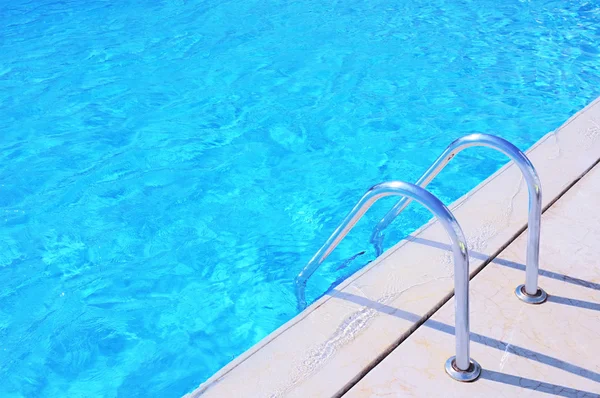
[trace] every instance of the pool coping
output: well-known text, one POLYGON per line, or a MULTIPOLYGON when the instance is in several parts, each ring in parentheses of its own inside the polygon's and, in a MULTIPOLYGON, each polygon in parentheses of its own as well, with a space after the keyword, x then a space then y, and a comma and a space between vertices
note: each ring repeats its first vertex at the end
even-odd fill
MULTIPOLYGON (((220 370, 185 397, 214 396, 338 396, 346 391, 371 368, 377 364, 445 302, 452 295, 451 276, 447 272, 451 262, 447 250, 423 245, 422 241, 447 241, 443 231, 435 221, 430 221, 406 239, 398 243, 373 262, 344 281, 331 293, 322 297, 297 316, 287 322, 220 370), (403 324, 389 317, 365 313, 365 307, 360 304, 360 296, 379 296, 379 300, 390 300, 396 308, 410 306, 409 310, 421 318, 403 324), (404 289, 382 298, 381 292, 386 292, 388 280, 397 281, 399 275, 410 280, 404 289), (350 330, 350 337, 343 335, 342 343, 332 347, 320 343, 329 342, 341 328, 352 327, 354 321, 359 330, 350 330), (419 270, 437 276, 425 280, 414 272, 408 273, 406 265, 409 261, 419 266, 419 270), (334 350, 321 362, 315 364, 315 355, 324 350, 334 350), (373 342, 362 349, 356 340, 373 342), (312 351, 313 357, 296 358, 312 351), (384 274, 385 278, 374 278, 375 274, 384 274), (397 267, 399 257, 403 264, 397 267), (395 272, 401 267, 403 272, 395 272)), ((525 229, 527 217, 527 193, 518 168, 510 162, 450 206, 465 231, 472 255, 470 271, 473 276, 525 229), (475 213, 471 207, 485 211, 475 213)), ((557 130, 547 134, 526 152, 541 175, 545 209, 598 162, 600 145, 600 97, 570 118, 557 130)))
POLYGON ((473 383, 460 383, 448 377, 442 365, 454 354, 455 300, 451 299, 345 394, 343 398, 382 397, 409 395, 414 396, 436 396, 437 391, 444 391, 445 397, 471 397, 500 396, 511 397, 548 394, 573 397, 600 397, 600 315, 600 270, 597 265, 600 257, 600 231, 597 227, 600 223, 597 199, 600 194, 600 166, 596 165, 549 207, 542 217, 542 237, 540 251, 540 273, 539 284, 548 294, 547 301, 539 305, 531 305, 518 300, 514 293, 515 287, 522 282, 522 273, 526 259, 527 236, 524 232, 470 281, 471 358, 482 367, 481 377, 473 383))

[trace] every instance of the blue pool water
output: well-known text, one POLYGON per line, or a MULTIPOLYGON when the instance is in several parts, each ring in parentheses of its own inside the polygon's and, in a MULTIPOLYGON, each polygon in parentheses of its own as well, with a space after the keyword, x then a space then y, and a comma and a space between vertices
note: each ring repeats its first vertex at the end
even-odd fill
MULTIPOLYGON (((292 280, 368 187, 390 178, 414 181, 453 139, 474 131, 498 134, 525 149, 600 94, 600 1, 434 0, 391 1, 153 0, 0 0, 0 381, 1 397, 177 397, 193 389, 218 369, 296 314, 292 280)), ((309 282, 308 298, 312 300, 374 258, 367 241, 372 225, 393 203, 389 201, 377 205, 309 282), (366 253, 346 262, 363 249, 366 253)), ((499 168, 506 159, 485 149, 474 149, 460 155, 430 187, 448 204, 499 168)), ((424 210, 412 205, 387 235, 387 248, 430 218, 424 210)))

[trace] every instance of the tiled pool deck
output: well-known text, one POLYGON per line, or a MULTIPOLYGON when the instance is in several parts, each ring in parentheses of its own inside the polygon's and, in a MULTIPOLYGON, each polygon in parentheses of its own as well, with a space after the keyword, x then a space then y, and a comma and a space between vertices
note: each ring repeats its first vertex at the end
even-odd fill
POLYGON ((600 393, 600 291, 600 246, 595 238, 600 237, 600 198, 600 145, 600 101, 596 100, 554 132, 548 134, 527 152, 541 178, 546 210, 542 219, 542 235, 540 284, 550 295, 549 301, 538 306, 524 304, 515 297, 514 288, 524 280, 525 237, 523 233, 527 218, 527 189, 517 167, 510 163, 451 206, 468 239, 471 261, 471 304, 472 357, 485 368, 481 379, 468 385, 453 381, 444 373, 444 361, 454 354, 452 283, 452 260, 445 231, 436 223, 431 222, 390 250, 228 365, 188 396, 193 397, 225 397, 438 396, 442 390, 445 396, 520 396, 539 393, 550 393, 560 396, 595 396, 600 393))
MULTIPOLYGON (((509 397, 552 394, 570 397, 593 397, 600 393, 600 212, 600 165, 596 167, 545 212, 542 219, 541 268, 539 283, 549 295, 547 302, 541 305, 529 305, 518 300, 513 289, 523 281, 526 241, 526 234, 522 234, 471 280, 471 355, 483 368, 481 379, 473 383, 459 383, 446 376, 443 367, 445 360, 453 355, 454 299, 450 300, 347 393, 344 397, 388 397, 405 395, 436 396, 443 390, 446 397, 504 396, 509 397)), ((393 309, 394 316, 405 317, 404 312, 393 309)), ((389 313, 392 309, 380 308, 374 302, 373 307, 389 313)))

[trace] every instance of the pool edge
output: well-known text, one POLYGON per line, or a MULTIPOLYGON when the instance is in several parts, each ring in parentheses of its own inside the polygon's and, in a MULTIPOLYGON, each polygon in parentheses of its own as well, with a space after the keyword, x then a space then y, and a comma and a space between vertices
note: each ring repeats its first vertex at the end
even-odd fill
MULTIPOLYGON (((600 151, 600 143, 596 138, 600 138, 600 96, 567 120, 561 127, 545 135, 527 151, 541 176, 544 193, 544 206, 546 207, 555 200, 565 188, 571 185, 580 178, 597 162, 600 151), (556 154, 551 156, 554 149, 556 154)), ((309 317, 322 309, 326 305, 336 299, 335 293, 322 297, 300 314, 284 324, 220 370, 185 397, 197 397, 218 387, 224 379, 236 376, 231 373, 243 364, 257 359, 255 355, 275 341, 285 338, 284 334, 303 322, 314 323, 314 319, 309 321, 309 317)), ((470 213, 464 209, 467 204, 472 202, 485 191, 507 191, 511 192, 515 191, 514 175, 504 178, 508 174, 518 174, 514 165, 510 162, 450 206, 453 211, 470 213)), ((409 245, 415 245, 414 241, 436 226, 436 222, 430 221, 417 230, 409 238, 398 243, 373 262, 344 281, 336 288, 336 292, 345 290, 357 283, 374 269, 386 266, 386 262, 392 263, 392 257, 398 257, 401 250, 409 245)), ((525 228, 526 201, 521 200, 524 193, 520 186, 511 200, 516 221, 509 223, 503 235, 496 231, 495 236, 502 235, 502 242, 494 242, 495 248, 485 247, 488 258, 500 250, 525 228)), ((472 274, 485 264, 485 260, 480 258, 480 265, 475 260, 471 270, 472 274)), ((295 389, 283 391, 275 387, 274 394, 283 393, 292 393, 295 389)), ((449 293, 439 296, 437 303, 442 303, 449 293)), ((478 230, 472 224, 469 229, 473 237, 473 230, 478 230)), ((464 215, 456 215, 462 225, 464 215)), ((260 367, 263 360, 259 360, 256 365, 260 367)), ((220 396, 229 396, 225 390, 220 396)), ((300 380, 298 384, 303 384, 307 380, 300 380)), ((499 204, 500 213, 504 210, 499 204)), ((337 392, 344 387, 340 386, 337 392)), ((424 317, 428 316, 426 311, 424 317)))

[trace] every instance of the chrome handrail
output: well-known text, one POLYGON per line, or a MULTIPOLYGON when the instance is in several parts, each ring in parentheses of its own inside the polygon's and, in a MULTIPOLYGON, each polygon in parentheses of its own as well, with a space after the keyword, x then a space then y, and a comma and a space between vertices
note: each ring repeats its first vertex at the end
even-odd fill
POLYGON ((480 366, 475 361, 470 359, 469 314, 469 258, 465 239, 461 228, 449 209, 438 199, 433 195, 417 185, 399 181, 393 181, 376 185, 369 189, 325 243, 299 274, 296 279, 296 293, 300 311, 306 307, 305 290, 308 279, 348 233, 358 221, 375 202, 384 197, 391 196, 398 196, 409 197, 419 202, 434 214, 450 236, 454 258, 455 307, 456 347, 456 356, 449 359, 450 369, 446 371, 454 378, 461 381, 471 381, 479 377, 481 370, 480 366))
MULTIPOLYGON (((537 304, 544 302, 548 296, 538 285, 539 259, 540 233, 542 205, 542 194, 540 180, 534 167, 526 155, 515 146, 503 138, 486 134, 472 134, 460 138, 452 142, 415 184, 424 188, 435 178, 454 156, 465 149, 474 146, 483 146, 498 150, 513 160, 520 169, 527 183, 529 194, 528 237, 525 284, 517 286, 515 293, 521 300, 528 303, 537 304)), ((394 207, 390 210, 376 226, 371 236, 371 243, 375 246, 377 257, 382 253, 383 231, 408 205, 413 200, 407 196, 398 201, 394 207)))

